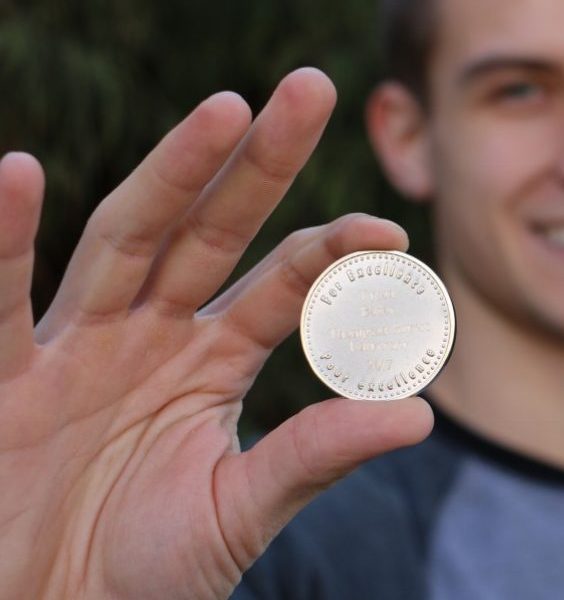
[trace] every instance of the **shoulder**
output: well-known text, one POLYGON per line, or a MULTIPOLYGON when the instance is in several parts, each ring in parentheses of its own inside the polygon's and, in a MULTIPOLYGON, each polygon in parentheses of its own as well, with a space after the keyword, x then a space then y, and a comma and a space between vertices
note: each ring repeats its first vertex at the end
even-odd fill
POLYGON ((434 433, 429 439, 415 447, 397 451, 370 461, 322 494, 293 519, 272 543, 267 551, 244 577, 241 589, 255 590, 256 596, 238 596, 244 598, 275 599, 279 598, 336 600, 346 597, 365 598, 376 596, 406 600, 420 598, 423 587, 424 562, 428 533, 445 494, 458 467, 459 452, 434 433))

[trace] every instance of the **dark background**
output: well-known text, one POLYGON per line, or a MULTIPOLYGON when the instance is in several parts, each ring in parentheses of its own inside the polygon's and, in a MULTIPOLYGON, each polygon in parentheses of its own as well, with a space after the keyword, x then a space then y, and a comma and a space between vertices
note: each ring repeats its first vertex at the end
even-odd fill
MULTIPOLYGON (((364 103, 379 74, 377 13, 375 0, 194 0, 134 0, 74 2, 70 0, 3 1, 0 8, 0 152, 23 149, 37 155, 47 172, 47 194, 38 241, 33 296, 37 320, 49 304, 85 222, 95 205, 130 172, 162 135, 205 97, 222 89, 232 89, 244 96, 256 115, 281 77, 296 67, 311 65, 323 69, 335 83, 340 97, 336 111, 316 153, 241 262, 234 276, 242 274, 294 229, 329 221, 348 212, 364 211, 396 220, 406 228, 412 240, 411 252, 429 260, 426 212, 396 198, 386 184, 365 138, 363 118, 364 103)), ((270 359, 246 401, 242 425, 243 432, 272 427, 307 403, 331 396, 308 369, 296 333, 270 359)))

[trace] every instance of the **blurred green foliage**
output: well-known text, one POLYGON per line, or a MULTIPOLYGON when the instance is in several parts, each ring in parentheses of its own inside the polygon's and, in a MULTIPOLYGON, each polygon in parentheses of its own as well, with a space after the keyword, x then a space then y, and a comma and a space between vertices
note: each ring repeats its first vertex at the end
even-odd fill
MULTIPOLYGON (((428 258, 427 213, 396 199, 385 183, 364 135, 363 112, 365 100, 378 78, 376 10, 373 0, 230 0, 203 1, 95 0, 83 3, 66 0, 5 0, 0 7, 0 152, 21 148, 36 154, 47 171, 47 192, 39 238, 33 294, 36 317, 41 315, 51 299, 86 220, 97 203, 134 167, 161 136, 206 96, 221 89, 234 89, 246 98, 256 115, 281 77, 294 68, 309 64, 323 69, 335 82, 340 96, 336 112, 319 147, 286 198, 254 242, 233 276, 240 275, 294 229, 324 222, 351 211, 369 212, 399 221, 410 233, 413 252, 428 258)), ((305 404, 332 395, 310 374, 300 350, 298 337, 294 335, 272 356, 247 399, 242 428, 270 428, 305 404)))

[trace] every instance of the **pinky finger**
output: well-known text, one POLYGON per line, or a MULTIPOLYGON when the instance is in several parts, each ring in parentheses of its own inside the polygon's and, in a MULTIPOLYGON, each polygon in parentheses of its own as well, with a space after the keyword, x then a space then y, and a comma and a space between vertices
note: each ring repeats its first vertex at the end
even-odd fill
POLYGON ((42 169, 37 160, 27 154, 14 152, 6 155, 0 162, 0 380, 15 376, 27 365, 32 355, 34 346, 33 333, 33 317, 30 296, 34 252, 33 247, 35 235, 37 230, 44 187, 44 178, 42 169))

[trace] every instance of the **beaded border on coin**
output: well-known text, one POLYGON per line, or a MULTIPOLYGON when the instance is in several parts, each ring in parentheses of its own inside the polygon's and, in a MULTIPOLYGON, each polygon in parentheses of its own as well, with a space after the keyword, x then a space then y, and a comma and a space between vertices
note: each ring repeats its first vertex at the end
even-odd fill
MULTIPOLYGON (((343 257, 325 269, 312 285, 305 300, 301 314, 300 331, 303 350, 312 369, 319 379, 332 390, 344 397, 360 400, 393 400, 415 395, 431 383, 446 364, 452 353, 456 331, 456 320, 454 307, 446 288, 436 273, 421 261, 407 254, 397 251, 361 251, 343 257), (319 348, 312 347, 312 318, 317 304, 329 304, 333 299, 328 295, 334 277, 351 268, 355 269, 369 263, 371 258, 403 265, 403 273, 407 264, 411 277, 415 276, 422 284, 427 284, 439 298, 441 309, 443 328, 439 349, 433 355, 425 356, 427 360, 423 370, 410 370, 406 374, 403 370, 386 384, 381 382, 364 384, 357 383, 356 387, 352 387, 337 376, 338 372, 334 371, 328 372, 326 363, 321 362, 323 355, 319 356, 319 348)), ((331 289, 336 294, 338 290, 331 289)), ((350 379, 351 384, 356 383, 350 379)))

